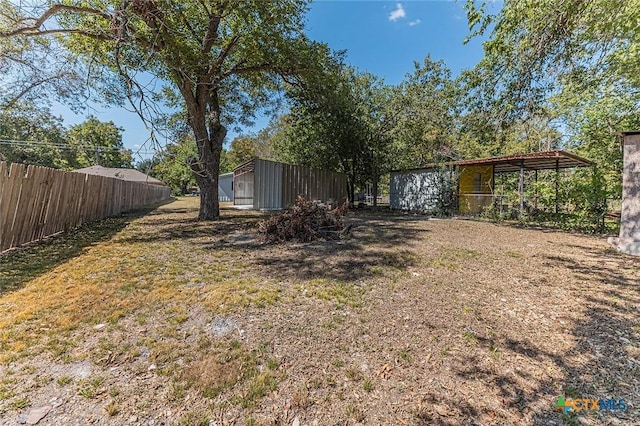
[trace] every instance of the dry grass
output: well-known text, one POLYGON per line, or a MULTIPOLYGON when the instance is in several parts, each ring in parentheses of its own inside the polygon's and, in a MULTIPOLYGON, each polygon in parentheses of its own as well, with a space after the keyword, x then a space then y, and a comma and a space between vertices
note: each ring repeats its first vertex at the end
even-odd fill
POLYGON ((46 404, 54 395, 60 403, 40 424, 91 422, 122 425, 135 415, 142 424, 150 419, 171 424, 290 424, 296 416, 305 424, 462 424, 639 423, 640 378, 639 260, 618 254, 600 239, 574 234, 500 226, 483 222, 440 220, 381 212, 359 212, 346 218, 354 227, 350 240, 266 246, 259 242, 254 226, 264 215, 224 209, 221 221, 198 223, 196 198, 184 198, 153 211, 108 220, 0 258, 0 420, 11 419, 28 409, 46 404), (623 413, 582 413, 579 419, 556 412, 552 406, 558 396, 626 398, 629 408, 623 413))

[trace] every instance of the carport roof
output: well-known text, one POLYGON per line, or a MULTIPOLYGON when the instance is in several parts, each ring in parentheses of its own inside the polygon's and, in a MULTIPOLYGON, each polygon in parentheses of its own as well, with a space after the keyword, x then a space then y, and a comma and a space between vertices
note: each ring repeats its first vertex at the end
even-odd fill
POLYGON ((571 153, 559 150, 550 151, 536 152, 495 157, 479 159, 464 160, 442 163, 433 163, 416 170, 435 168, 441 166, 471 166, 494 165, 494 173, 518 172, 523 166, 525 170, 540 170, 562 168, 584 167, 593 164, 589 160, 571 153))

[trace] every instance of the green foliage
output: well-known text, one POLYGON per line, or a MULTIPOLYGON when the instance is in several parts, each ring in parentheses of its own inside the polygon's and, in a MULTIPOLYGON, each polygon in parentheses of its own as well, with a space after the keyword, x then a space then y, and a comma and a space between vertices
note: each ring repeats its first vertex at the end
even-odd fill
POLYGON ((102 122, 93 117, 82 123, 72 126, 68 131, 63 125, 61 118, 53 116, 48 109, 38 108, 32 104, 21 102, 0 114, 0 158, 4 161, 36 165, 69 170, 99 164, 106 167, 131 167, 131 152, 122 145, 121 130, 111 122, 102 122))
POLYGON ((139 161, 135 166, 135 169, 141 172, 153 177, 157 177, 154 169, 158 165, 160 160, 157 155, 156 156, 139 161))
POLYGON ((263 159, 273 159, 270 143, 271 139, 271 129, 268 127, 254 136, 243 135, 235 138, 231 141, 229 150, 224 153, 226 162, 225 167, 226 171, 231 171, 240 165, 257 157, 263 159))
POLYGON ((195 140, 198 156, 190 165, 201 190, 200 219, 213 219, 219 215, 216 179, 219 173, 222 147, 228 124, 250 122, 256 108, 277 106, 272 93, 280 87, 283 78, 293 81, 302 74, 323 50, 321 45, 309 41, 303 34, 303 16, 307 9, 307 0, 248 0, 240 2, 221 0, 206 2, 188 0, 179 2, 134 0, 124 2, 113 0, 91 0, 87 1, 44 2, 11 9, 13 13, 3 14, 0 24, 0 39, 32 39, 45 40, 53 33, 57 34, 57 42, 78 61, 88 65, 91 70, 87 83, 109 103, 122 104, 127 100, 150 128, 155 128, 160 119, 157 106, 163 103, 184 113, 195 140))
POLYGON ((167 144, 166 149, 160 154, 155 157, 156 164, 153 168, 153 175, 170 187, 178 194, 185 195, 189 187, 195 185, 195 179, 192 170, 189 165, 189 158, 197 158, 197 149, 192 137, 185 135, 173 144, 167 144))
POLYGON ((405 79, 395 90, 389 108, 395 111, 397 118, 392 131, 397 154, 393 160, 396 168, 416 168, 433 162, 457 159, 457 146, 458 134, 456 127, 459 110, 459 90, 456 82, 452 80, 450 71, 442 61, 433 61, 428 54, 422 63, 414 62, 414 72, 406 75, 405 79))
POLYGON ((392 164, 392 150, 390 134, 395 117, 393 111, 388 106, 392 93, 390 88, 380 79, 371 74, 360 72, 343 64, 341 52, 327 57, 317 72, 310 74, 303 84, 289 87, 287 94, 291 102, 290 113, 272 125, 279 130, 270 138, 276 157, 283 161, 343 172, 347 175, 351 200, 356 186, 371 182, 376 185, 381 175, 388 172, 392 164))
POLYGON ((77 166, 75 149, 67 144, 67 130, 63 127, 61 118, 55 117, 46 109, 39 109, 29 104, 20 103, 16 108, 7 110, 0 113, 0 160, 10 162, 23 163, 63 169, 73 169, 77 166))
POLYGON ((608 212, 607 200, 612 198, 601 170, 595 166, 573 170, 561 171, 557 176, 555 171, 538 171, 538 180, 534 181, 532 172, 525 173, 524 211, 520 215, 519 196, 517 189, 518 179, 516 174, 498 176, 496 184, 496 203, 483 211, 483 217, 493 220, 510 220, 517 219, 523 223, 535 223, 590 233, 601 233, 613 231, 605 219, 608 212), (556 178, 558 189, 556 202, 556 178))
POLYGON ((90 116, 87 120, 82 123, 72 126, 69 131, 70 143, 76 147, 77 153, 76 163, 81 167, 85 167, 93 165, 99 165, 104 167, 123 168, 130 168, 132 165, 132 156, 131 151, 124 148, 122 141, 122 129, 118 127, 111 121, 107 122, 103 122, 99 120, 94 116, 90 116))
POLYGON ((465 119, 479 147, 489 147, 493 154, 510 150, 510 144, 521 145, 520 150, 569 149, 592 160, 595 165, 594 172, 580 171, 563 176, 560 185, 561 210, 569 215, 558 219, 565 226, 598 231, 602 229, 603 200, 620 198, 622 160, 618 131, 640 129, 640 63, 637 59, 640 51, 640 34, 637 30, 637 23, 640 18, 640 1, 600 0, 588 1, 508 1, 493 15, 486 12, 486 3, 479 7, 471 0, 466 5, 472 36, 490 31, 489 40, 484 44, 485 56, 474 70, 462 73, 471 102, 465 119), (526 130, 533 122, 534 132, 526 130))
POLYGON ((560 85, 580 75, 587 88, 602 81, 637 82, 638 63, 629 52, 637 51, 640 39, 635 26, 640 16, 640 3, 636 0, 625 1, 615 0, 597 0, 586 2, 580 0, 556 1, 509 1, 493 16, 475 8, 474 1, 468 0, 467 8, 470 27, 481 32, 491 28, 490 38, 484 45, 486 53, 479 68, 489 71, 484 75, 487 85, 494 86, 505 115, 514 114, 518 115, 524 111, 532 112, 543 106, 546 96, 560 85))
POLYGON ((254 158, 256 154, 255 140, 253 138, 246 136, 239 136, 232 140, 230 146, 230 150, 227 154, 227 158, 234 168, 254 158))

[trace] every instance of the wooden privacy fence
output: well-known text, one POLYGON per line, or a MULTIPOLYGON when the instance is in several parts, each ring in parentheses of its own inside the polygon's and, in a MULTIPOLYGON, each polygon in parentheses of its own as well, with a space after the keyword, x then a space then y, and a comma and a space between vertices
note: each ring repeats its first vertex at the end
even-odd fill
POLYGON ((48 236, 75 228, 84 223, 101 219, 168 199, 171 191, 168 187, 107 177, 64 171, 43 167, 13 163, 9 171, 5 162, 0 162, 0 252, 48 236))

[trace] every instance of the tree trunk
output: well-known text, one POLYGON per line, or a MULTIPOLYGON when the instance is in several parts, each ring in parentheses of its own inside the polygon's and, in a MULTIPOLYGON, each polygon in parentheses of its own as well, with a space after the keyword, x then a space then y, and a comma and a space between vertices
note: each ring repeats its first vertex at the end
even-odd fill
POLYGON ((373 193, 372 192, 373 198, 373 206, 377 208, 378 189, 379 177, 376 172, 373 177, 373 187, 372 189, 373 193))
POLYGON ((185 79, 180 87, 181 92, 184 97, 189 117, 189 124, 193 132, 198 150, 198 159, 189 158, 189 164, 193 172, 200 191, 200 201, 199 220, 213 220, 220 216, 219 208, 218 187, 220 164, 220 158, 223 142, 226 135, 226 128, 220 123, 221 116, 217 93, 204 83, 196 88, 195 95, 191 90, 190 82, 185 79))
POLYGON ((212 220, 220 217, 218 194, 218 185, 220 165, 220 158, 223 142, 226 135, 226 129, 221 123, 221 111, 216 90, 213 86, 213 81, 206 67, 201 74, 195 87, 192 80, 179 70, 175 70, 174 75, 178 82, 178 87, 184 99, 188 115, 188 123, 193 132, 198 150, 198 158, 189 158, 189 165, 194 174, 196 182, 200 190, 200 201, 199 220, 212 220))
MULTIPOLYGON (((199 157, 198 168, 197 170, 193 168, 196 181, 200 190, 200 201, 199 220, 212 220, 216 219, 220 216, 219 207, 218 189, 219 161, 220 153, 222 142, 219 142, 219 149, 215 149, 218 142, 207 139, 201 141, 198 145, 199 157)), ((221 141, 225 137, 222 136, 221 141)))
POLYGON ((218 185, 217 179, 213 180, 208 177, 200 177, 196 174, 196 180, 200 190, 200 201, 199 220, 213 220, 219 217, 218 185))
POLYGON ((354 194, 354 186, 355 188, 354 182, 352 176, 348 175, 347 176, 347 200, 348 200, 350 204, 354 204, 355 199, 354 194))
POLYGON ((357 175, 355 167, 355 160, 352 160, 350 166, 350 172, 348 176, 348 180, 350 180, 349 196, 349 200, 351 204, 355 203, 355 187, 357 175))

